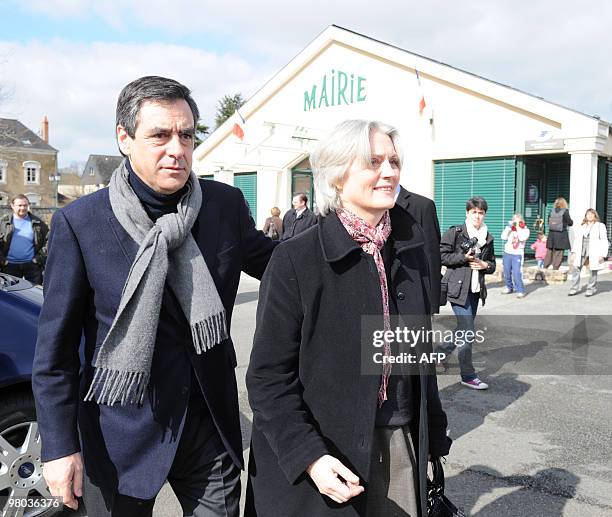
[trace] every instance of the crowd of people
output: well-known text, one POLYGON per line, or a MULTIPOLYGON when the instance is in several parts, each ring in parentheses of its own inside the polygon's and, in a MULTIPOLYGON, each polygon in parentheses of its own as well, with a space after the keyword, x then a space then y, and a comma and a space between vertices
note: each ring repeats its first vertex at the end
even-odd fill
MULTIPOLYGON (((478 195, 467 200, 465 219, 441 234, 433 202, 398 186, 403 160, 399 132, 387 124, 361 120, 343 121, 319 142, 311 158, 318 215, 309 211, 307 195, 298 192, 283 220, 275 206, 262 231, 256 229, 241 191, 223 183, 199 180, 191 170, 195 125, 200 115, 189 88, 171 79, 149 75, 131 82, 120 92, 116 112, 116 137, 123 159, 108 186, 55 212, 47 246, 45 225, 28 212, 27 198, 18 195, 12 203, 13 214, 0 222, 0 259, 4 269, 22 277, 45 264, 44 292, 32 378, 41 442, 41 458, 50 493, 75 510, 83 499, 89 516, 150 516, 159 490, 168 481, 186 515, 238 516, 240 495, 240 470, 244 465, 231 319, 241 271, 261 280, 254 339, 246 380, 253 421, 244 516, 427 516, 427 462, 448 454, 451 446, 433 364, 427 361, 406 367, 393 361, 396 347, 386 336, 372 374, 364 374, 362 328, 365 315, 384 333, 391 331, 394 318, 401 316, 407 325, 428 327, 440 306, 450 302, 460 330, 473 330, 479 302, 484 305, 488 294, 485 276, 496 271, 495 239, 485 224, 488 202, 478 195)), ((596 292, 597 273, 607 254, 607 233, 596 212, 590 208, 574 238, 570 260, 575 272, 570 293, 578 292, 580 267, 592 269, 586 294, 596 292)), ((529 231, 518 213, 503 231, 506 292, 524 296, 522 268, 529 231)), ((563 200, 552 212, 547 242, 542 235, 534 247, 539 259, 558 268, 567 244, 567 227, 572 223, 563 200)), ((462 384, 475 390, 487 389, 472 363, 472 341, 457 347, 453 341, 438 346, 446 356, 458 347, 462 384)), ((422 339, 415 343, 418 354, 433 356, 432 343, 422 339)))

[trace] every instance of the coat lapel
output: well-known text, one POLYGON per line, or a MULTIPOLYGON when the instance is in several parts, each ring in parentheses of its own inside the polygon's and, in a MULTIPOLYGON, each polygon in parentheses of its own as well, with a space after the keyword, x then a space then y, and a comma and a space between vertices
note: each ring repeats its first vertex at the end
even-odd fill
POLYGON ((201 179, 200 184, 202 188, 202 205, 199 216, 196 220, 192 229, 192 234, 205 260, 207 266, 209 270, 213 270, 217 261, 217 254, 219 233, 220 219, 219 219, 221 211, 217 200, 210 195, 210 191, 206 187, 206 181, 201 179))

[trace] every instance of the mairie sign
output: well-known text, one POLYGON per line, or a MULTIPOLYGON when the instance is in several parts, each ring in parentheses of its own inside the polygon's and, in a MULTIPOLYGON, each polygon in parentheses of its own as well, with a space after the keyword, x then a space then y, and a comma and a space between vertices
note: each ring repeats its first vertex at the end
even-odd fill
POLYGON ((336 106, 344 104, 348 105, 357 102, 362 102, 366 100, 366 77, 358 76, 341 71, 332 69, 330 74, 324 74, 320 82, 313 84, 310 90, 304 91, 304 111, 308 111, 325 107, 336 106))

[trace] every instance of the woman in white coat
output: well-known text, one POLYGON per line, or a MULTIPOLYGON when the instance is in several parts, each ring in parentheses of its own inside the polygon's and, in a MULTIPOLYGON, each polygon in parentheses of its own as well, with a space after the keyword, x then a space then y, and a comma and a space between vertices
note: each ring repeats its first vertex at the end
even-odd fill
POLYGON ((588 297, 594 295, 597 291, 597 272, 605 267, 605 260, 608 254, 609 245, 606 228, 604 224, 600 222, 599 215, 595 209, 589 208, 586 212, 581 225, 574 230, 574 237, 569 262, 573 267, 570 280, 571 286, 568 295, 572 296, 578 293, 580 286, 580 273, 583 266, 587 266, 590 271, 590 276, 585 295, 588 297))

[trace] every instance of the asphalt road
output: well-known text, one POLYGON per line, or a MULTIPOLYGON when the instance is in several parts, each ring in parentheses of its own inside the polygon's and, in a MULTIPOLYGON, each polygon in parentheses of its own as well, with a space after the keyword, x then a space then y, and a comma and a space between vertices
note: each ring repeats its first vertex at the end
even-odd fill
MULTIPOLYGON (((488 326, 487 340, 474 358, 481 377, 491 384, 489 390, 481 392, 462 387, 454 368, 447 374, 439 376, 440 395, 449 419, 450 436, 455 440, 445 467, 448 497, 470 515, 480 517, 530 516, 545 517, 595 517, 612 516, 612 274, 601 275, 599 294, 591 298, 580 295, 568 299, 566 285, 532 285, 527 287, 528 296, 521 300, 501 294, 501 284, 490 285, 486 308, 479 308, 479 314, 488 326), (600 315, 595 320, 585 315, 600 315)), ((238 355, 237 374, 246 458, 251 418, 244 381, 251 345, 257 299, 258 281, 243 276, 233 318, 232 332, 238 355)), ((158 498, 154 514, 159 517, 181 516, 181 509, 167 485, 158 498)), ((452 314, 447 306, 441 313, 452 314)))

